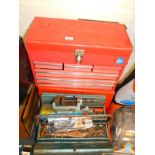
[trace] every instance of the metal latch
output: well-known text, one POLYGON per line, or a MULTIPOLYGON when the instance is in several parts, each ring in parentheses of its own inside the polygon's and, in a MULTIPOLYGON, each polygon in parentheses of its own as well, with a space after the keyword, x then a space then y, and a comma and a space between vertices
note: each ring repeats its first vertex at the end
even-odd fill
POLYGON ((81 63, 82 59, 82 58, 84 55, 85 51, 81 49, 76 49, 75 53, 76 63, 81 63))

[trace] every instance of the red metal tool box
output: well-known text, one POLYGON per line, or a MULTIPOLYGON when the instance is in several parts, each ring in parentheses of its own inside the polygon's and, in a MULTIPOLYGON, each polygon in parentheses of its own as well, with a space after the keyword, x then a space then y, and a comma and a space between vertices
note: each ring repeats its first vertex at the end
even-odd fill
POLYGON ((33 21, 25 37, 25 42, 30 61, 35 83, 38 88, 40 94, 43 92, 54 92, 92 94, 104 94, 106 98, 105 106, 108 107, 111 101, 114 94, 115 87, 127 63, 129 58, 132 51, 132 46, 130 40, 126 31, 125 25, 117 23, 105 22, 92 21, 78 20, 74 20, 42 18, 37 17, 33 21))
MULTIPOLYGON (((45 102, 47 96, 54 96, 53 94, 59 95, 63 94, 73 94, 72 100, 76 96, 78 101, 79 95, 83 96, 87 101, 93 98, 93 103, 96 103, 97 100, 103 99, 103 105, 105 109, 107 109, 112 99, 115 92, 115 88, 122 73, 127 63, 129 58, 132 51, 132 46, 129 38, 127 33, 125 25, 117 23, 97 21, 81 20, 58 19, 52 18, 46 18, 36 17, 31 24, 25 37, 25 45, 28 53, 35 82, 35 84, 38 89, 40 97, 45 102)), ((88 108, 93 105, 88 104, 88 108)), ((102 106, 100 105, 95 108, 102 106)))

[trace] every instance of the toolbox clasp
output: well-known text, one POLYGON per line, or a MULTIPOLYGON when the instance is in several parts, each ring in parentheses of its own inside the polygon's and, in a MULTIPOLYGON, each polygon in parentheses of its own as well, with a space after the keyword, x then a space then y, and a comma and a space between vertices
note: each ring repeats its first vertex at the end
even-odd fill
POLYGON ((81 63, 83 57, 85 52, 83 49, 76 49, 75 53, 76 63, 81 63))

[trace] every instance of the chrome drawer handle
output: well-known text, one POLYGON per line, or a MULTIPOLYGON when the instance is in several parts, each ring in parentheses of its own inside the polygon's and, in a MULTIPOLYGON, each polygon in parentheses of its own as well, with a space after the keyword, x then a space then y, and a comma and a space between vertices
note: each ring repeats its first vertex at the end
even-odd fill
POLYGON ((81 63, 82 59, 84 55, 85 51, 81 49, 76 49, 75 53, 76 63, 81 63))

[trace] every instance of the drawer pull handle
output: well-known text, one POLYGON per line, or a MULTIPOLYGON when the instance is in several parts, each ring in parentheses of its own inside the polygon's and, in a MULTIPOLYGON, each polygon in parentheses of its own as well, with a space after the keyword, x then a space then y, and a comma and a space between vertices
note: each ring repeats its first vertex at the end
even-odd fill
POLYGON ((76 63, 81 63, 82 59, 84 55, 85 51, 81 49, 77 49, 75 52, 76 63))

